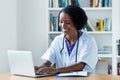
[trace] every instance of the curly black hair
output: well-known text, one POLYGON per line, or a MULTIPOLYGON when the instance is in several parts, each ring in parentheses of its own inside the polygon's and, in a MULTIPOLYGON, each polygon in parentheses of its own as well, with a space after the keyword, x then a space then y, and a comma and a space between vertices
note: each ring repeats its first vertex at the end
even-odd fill
POLYGON ((87 22, 88 17, 87 16, 84 10, 81 8, 77 6, 70 5, 66 7, 61 10, 58 15, 58 23, 59 21, 60 15, 63 11, 64 12, 69 15, 72 21, 73 22, 76 29, 77 30, 81 30, 87 22))

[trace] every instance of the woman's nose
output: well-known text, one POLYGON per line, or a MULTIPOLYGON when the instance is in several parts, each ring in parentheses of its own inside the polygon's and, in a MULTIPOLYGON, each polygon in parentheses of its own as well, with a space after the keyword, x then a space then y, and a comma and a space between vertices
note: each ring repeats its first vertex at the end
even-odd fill
POLYGON ((61 26, 63 29, 65 27, 65 23, 62 23, 61 26))

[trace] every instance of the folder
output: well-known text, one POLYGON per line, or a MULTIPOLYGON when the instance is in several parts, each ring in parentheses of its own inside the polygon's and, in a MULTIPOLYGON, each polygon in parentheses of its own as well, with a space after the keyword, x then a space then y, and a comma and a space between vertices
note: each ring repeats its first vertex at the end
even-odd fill
POLYGON ((59 77, 84 77, 88 76, 88 72, 86 71, 81 71, 77 72, 73 72, 65 73, 60 73, 55 76, 59 77))

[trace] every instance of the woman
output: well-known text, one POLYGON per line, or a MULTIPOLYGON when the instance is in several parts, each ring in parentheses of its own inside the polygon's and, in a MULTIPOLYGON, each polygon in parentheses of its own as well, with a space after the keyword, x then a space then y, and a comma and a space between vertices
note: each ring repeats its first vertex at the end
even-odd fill
POLYGON ((59 73, 75 71, 84 71, 93 72, 95 68, 97 61, 97 46, 95 41, 94 38, 83 31, 82 30, 82 29, 87 22, 87 17, 83 9, 80 8, 76 6, 69 6, 64 8, 59 12, 58 16, 59 26, 62 30, 63 34, 60 35, 56 37, 55 38, 52 43, 51 45, 42 57, 45 61, 40 67, 35 67, 37 73, 59 73), (56 66, 56 68, 50 67, 55 64, 56 66))

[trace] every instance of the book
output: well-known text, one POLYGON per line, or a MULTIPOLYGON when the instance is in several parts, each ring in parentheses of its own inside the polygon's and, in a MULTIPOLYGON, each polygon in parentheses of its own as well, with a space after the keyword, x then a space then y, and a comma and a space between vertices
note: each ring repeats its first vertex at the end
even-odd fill
POLYGON ((110 18, 108 18, 107 23, 108 31, 112 31, 112 19, 110 18))
POLYGON ((53 14, 50 13, 50 31, 53 31, 53 27, 54 29, 53 24, 53 14))
POLYGON ((104 20, 103 19, 99 19, 99 25, 100 23, 99 27, 99 30, 102 31, 103 31, 104 27, 103 24, 104 26, 104 20))
POLYGON ((104 20, 102 19, 96 19, 96 30, 99 31, 104 31, 104 20))
POLYGON ((119 76, 120 74, 120 62, 118 62, 117 65, 117 72, 119 76))
POLYGON ((95 7, 98 7, 99 5, 99 1, 101 0, 96 0, 95 3, 95 7))
POLYGON ((90 1, 86 0, 82 1, 84 0, 78 0, 79 6, 83 8, 84 7, 90 7, 90 1))
POLYGON ((109 7, 109 0, 105 0, 105 7, 109 7))
POLYGON ((96 19, 96 30, 99 31, 99 27, 100 23, 99 25, 99 19, 96 19))
POLYGON ((58 8, 59 6, 59 1, 58 0, 54 0, 55 4, 55 7, 58 8))
POLYGON ((93 0, 93 4, 92 7, 96 7, 96 0, 93 0))
POLYGON ((66 7, 66 0, 62 0, 62 7, 66 7))
POLYGON ((58 6, 59 8, 62 7, 62 0, 58 0, 58 6))
POLYGON ((55 16, 53 16, 53 31, 58 31, 57 21, 57 17, 55 16))
POLYGON ((60 73, 55 76, 60 77, 80 77, 78 76, 82 77, 80 76, 84 77, 88 76, 88 72, 86 71, 81 71, 77 72, 73 72, 65 73, 60 73))
POLYGON ((112 74, 112 66, 110 65, 108 65, 108 74, 112 74))
POLYGON ((89 4, 91 8, 92 6, 93 8, 93 0, 88 1, 91 3, 89 4))
POLYGON ((71 5, 78 6, 80 6, 78 0, 71 0, 71 5))
POLYGON ((88 31, 92 31, 88 24, 86 24, 85 26, 84 24, 83 30, 88 31))
POLYGON ((104 31, 111 31, 112 29, 112 19, 110 18, 105 18, 104 21, 104 31))
POLYGON ((49 0, 49 8, 53 7, 52 2, 52 0, 49 0))
POLYGON ((98 2, 98 7, 105 7, 103 6, 102 5, 103 2, 104 4, 103 0, 98 0, 97 4, 98 2))

